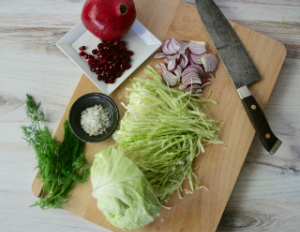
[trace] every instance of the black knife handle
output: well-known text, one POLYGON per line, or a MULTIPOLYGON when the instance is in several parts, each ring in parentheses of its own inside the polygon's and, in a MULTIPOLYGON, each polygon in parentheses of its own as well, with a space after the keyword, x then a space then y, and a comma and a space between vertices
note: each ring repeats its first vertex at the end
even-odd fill
POLYGON ((266 150, 272 154, 274 154, 280 146, 282 142, 278 139, 272 131, 262 110, 259 105, 256 101, 254 97, 251 95, 241 99, 247 112, 249 118, 259 138, 266 150))

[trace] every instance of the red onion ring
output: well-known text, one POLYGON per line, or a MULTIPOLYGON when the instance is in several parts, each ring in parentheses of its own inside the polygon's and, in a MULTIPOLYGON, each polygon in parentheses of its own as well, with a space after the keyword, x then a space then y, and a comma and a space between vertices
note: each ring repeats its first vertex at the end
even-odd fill
POLYGON ((204 55, 197 55, 193 53, 191 53, 190 55, 190 59, 194 62, 192 63, 200 65, 202 64, 202 56, 204 55))
POLYGON ((177 59, 173 59, 169 61, 167 66, 167 70, 172 72, 173 71, 176 69, 177 65, 177 59))
POLYGON ((179 59, 179 66, 183 69, 187 67, 189 63, 189 59, 187 55, 183 54, 182 53, 179 59))
POLYGON ((206 42, 200 41, 193 41, 193 40, 189 42, 189 46, 188 46, 190 51, 195 54, 197 55, 201 55, 205 53, 206 52, 205 43, 206 42))
POLYGON ((181 47, 179 50, 180 55, 181 54, 185 54, 187 47, 188 49, 189 43, 188 41, 179 41, 179 43, 181 47))
POLYGON ((202 61, 204 68, 205 72, 212 72, 216 70, 218 64, 218 60, 217 60, 216 56, 210 53, 211 54, 204 54, 201 59, 202 59, 202 61))
POLYGON ((156 53, 154 57, 155 59, 164 58, 166 57, 165 53, 161 52, 157 53, 156 53))

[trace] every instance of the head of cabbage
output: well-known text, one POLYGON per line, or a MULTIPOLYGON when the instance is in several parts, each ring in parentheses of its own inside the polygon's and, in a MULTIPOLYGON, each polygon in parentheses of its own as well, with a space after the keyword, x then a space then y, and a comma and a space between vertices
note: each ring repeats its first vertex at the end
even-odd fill
POLYGON ((91 178, 93 189, 92 195, 97 199, 97 206, 105 215, 107 220, 111 222, 114 225, 125 230, 135 229, 143 226, 153 221, 157 215, 161 207, 161 205, 145 176, 133 162, 116 149, 110 147, 97 154, 96 153, 94 162, 91 168, 91 178))

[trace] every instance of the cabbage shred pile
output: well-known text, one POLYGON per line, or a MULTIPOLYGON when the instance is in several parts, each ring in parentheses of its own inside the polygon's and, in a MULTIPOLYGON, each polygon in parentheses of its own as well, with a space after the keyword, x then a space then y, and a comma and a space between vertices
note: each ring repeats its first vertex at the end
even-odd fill
POLYGON ((138 78, 133 78, 132 83, 132 88, 126 90, 130 92, 128 105, 123 105, 127 110, 120 124, 120 129, 115 132, 113 136, 117 143, 120 151, 134 162, 145 175, 154 190, 155 194, 161 202, 167 201, 172 193, 177 189, 181 199, 182 185, 183 181, 188 177, 191 189, 187 192, 191 192, 200 187, 200 183, 192 168, 192 163, 195 157, 204 151, 204 146, 213 143, 221 143, 218 138, 219 126, 219 122, 211 118, 200 109, 199 104, 216 103, 215 101, 209 99, 205 99, 189 92, 184 92, 170 88, 163 82, 161 76, 150 66, 144 71, 149 74, 153 79, 138 78))

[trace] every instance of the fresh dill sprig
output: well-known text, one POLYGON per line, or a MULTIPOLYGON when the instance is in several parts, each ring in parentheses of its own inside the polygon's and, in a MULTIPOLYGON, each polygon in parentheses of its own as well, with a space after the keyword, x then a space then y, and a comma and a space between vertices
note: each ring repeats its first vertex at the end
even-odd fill
POLYGON ((69 191, 78 183, 82 183, 86 181, 90 172, 90 168, 83 152, 85 143, 78 139, 72 132, 67 119, 64 124, 64 141, 60 144, 56 139, 52 137, 50 130, 46 125, 42 128, 41 123, 47 122, 44 117, 44 113, 40 108, 41 104, 35 102, 32 96, 27 95, 26 110, 27 115, 31 120, 31 125, 21 127, 25 136, 25 140, 34 148, 38 162, 37 167, 39 170, 38 176, 44 184, 40 200, 30 206, 35 206, 39 205, 42 209, 61 208, 63 204, 67 203, 70 196, 69 191))

